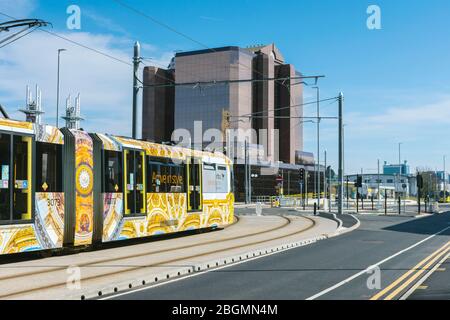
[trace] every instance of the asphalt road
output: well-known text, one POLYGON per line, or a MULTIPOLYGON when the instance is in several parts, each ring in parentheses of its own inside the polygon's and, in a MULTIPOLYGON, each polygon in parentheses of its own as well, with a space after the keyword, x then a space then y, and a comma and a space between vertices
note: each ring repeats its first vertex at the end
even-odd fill
MULTIPOLYGON (((359 216, 361 223, 360 228, 344 235, 244 263, 182 279, 162 285, 146 287, 111 296, 112 299, 174 299, 178 300, 191 299, 195 300, 212 299, 253 299, 257 300, 276 299, 369 299, 387 287, 417 265, 421 261, 450 241, 450 212, 423 218, 392 216, 359 216), (371 266, 379 266, 379 271, 371 266)), ((398 292, 391 298, 398 300, 413 283, 398 292)), ((449 291, 448 273, 441 273, 447 276, 444 290, 449 291)), ((394 294, 392 289, 385 294, 394 294)))
POLYGON ((446 257, 448 258, 441 264, 439 264, 439 267, 421 284, 420 288, 416 289, 408 298, 408 300, 450 300, 450 257, 446 257))

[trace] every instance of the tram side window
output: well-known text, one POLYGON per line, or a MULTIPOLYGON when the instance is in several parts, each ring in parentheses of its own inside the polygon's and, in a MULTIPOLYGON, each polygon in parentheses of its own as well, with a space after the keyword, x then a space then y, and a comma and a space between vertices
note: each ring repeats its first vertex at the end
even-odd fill
POLYGON ((216 166, 217 165, 213 164, 204 163, 203 166, 203 192, 206 193, 216 193, 216 166))
POLYGON ((222 166, 218 165, 217 167, 216 174, 216 192, 219 193, 227 193, 229 192, 228 187, 228 183, 227 170, 226 166, 222 166))
POLYGON ((10 136, 5 134, 0 134, 0 168, 1 172, 0 181, 0 220, 4 221, 6 220, 10 220, 10 185, 9 181, 10 169, 10 151, 11 147, 10 142, 10 136))
POLYGON ((14 161, 14 184, 13 211, 13 220, 27 220, 26 216, 28 212, 28 194, 23 191, 27 189, 27 184, 32 182, 30 178, 31 173, 28 169, 29 164, 28 159, 29 155, 28 150, 28 144, 22 136, 14 136, 13 139, 14 147, 13 145, 14 161))
POLYGON ((227 169, 226 166, 206 163, 203 163, 203 189, 204 193, 229 193, 227 169))
POLYGON ((104 153, 104 193, 119 193, 123 192, 123 173, 122 154, 121 152, 105 150, 104 153))
POLYGON ((160 158, 148 157, 148 164, 147 187, 150 193, 181 193, 185 192, 184 180, 185 174, 185 170, 184 165, 175 164, 168 159, 160 158))
POLYGON ((38 142, 36 144, 36 192, 63 192, 62 183, 63 179, 62 164, 62 145, 38 142))

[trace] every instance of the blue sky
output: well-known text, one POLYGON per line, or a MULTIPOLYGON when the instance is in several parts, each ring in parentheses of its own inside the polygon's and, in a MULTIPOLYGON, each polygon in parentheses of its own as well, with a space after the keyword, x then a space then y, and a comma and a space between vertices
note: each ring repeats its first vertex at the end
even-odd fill
MULTIPOLYGON (((128 4, 200 42, 210 47, 233 45, 245 46, 253 44, 275 42, 288 62, 293 64, 306 75, 323 74, 327 77, 319 82, 323 98, 336 96, 341 90, 345 96, 346 148, 346 172, 374 171, 378 160, 391 162, 398 162, 398 142, 402 142, 402 159, 408 160, 412 168, 421 167, 441 169, 443 155, 447 153, 450 160, 450 143, 446 136, 450 123, 450 2, 446 0, 421 1, 309 0, 276 1, 256 0, 223 1, 201 0, 150 1, 122 0, 128 4), (381 8, 382 30, 370 30, 366 27, 367 7, 373 3, 381 8)), ((65 53, 62 96, 72 93, 66 88, 76 88, 80 90, 89 120, 85 128, 103 128, 130 134, 124 124, 130 113, 130 70, 127 66, 41 33, 36 32, 0 50, 0 72, 8 75, 8 83, 0 81, 0 102, 16 110, 21 104, 25 84, 39 83, 45 90, 43 94, 49 113, 53 112, 54 99, 54 48, 66 47, 70 50, 65 53), (104 111, 109 111, 110 118, 99 120, 104 111), (100 70, 101 76, 94 74, 93 70, 100 70)), ((159 64, 165 64, 175 50, 202 49, 202 46, 160 26, 112 1, 0 0, 0 11, 18 17, 36 17, 53 22, 53 31, 125 60, 130 61, 133 40, 142 41, 145 56, 154 58, 159 64), (81 9, 81 31, 66 29, 66 7, 76 3, 81 9)), ((322 123, 322 150, 327 149, 331 163, 336 166, 337 126, 332 120, 322 123)), ((315 128, 313 124, 305 124, 305 150, 315 151, 315 128)), ((322 106, 323 115, 336 115, 336 104, 322 106)), ((313 89, 305 88, 305 102, 315 100, 313 89)), ((305 115, 312 115, 315 111, 314 106, 306 106, 305 115)))

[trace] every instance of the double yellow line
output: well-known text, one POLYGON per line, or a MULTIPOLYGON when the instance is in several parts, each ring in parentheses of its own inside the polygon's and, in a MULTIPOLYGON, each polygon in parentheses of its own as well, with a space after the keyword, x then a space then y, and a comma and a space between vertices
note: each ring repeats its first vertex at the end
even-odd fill
POLYGON ((442 257, 450 251, 450 241, 443 246, 421 261, 414 267, 396 280, 384 289, 372 297, 370 300, 391 300, 395 298, 412 283, 425 272, 442 257))

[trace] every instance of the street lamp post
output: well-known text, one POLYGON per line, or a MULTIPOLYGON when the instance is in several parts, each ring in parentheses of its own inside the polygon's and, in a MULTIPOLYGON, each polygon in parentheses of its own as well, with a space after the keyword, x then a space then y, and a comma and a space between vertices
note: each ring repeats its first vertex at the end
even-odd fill
POLYGON ((60 82, 60 56, 61 52, 66 51, 66 49, 58 49, 58 54, 57 73, 57 91, 56 116, 56 126, 58 129, 59 125, 59 100, 60 82))

